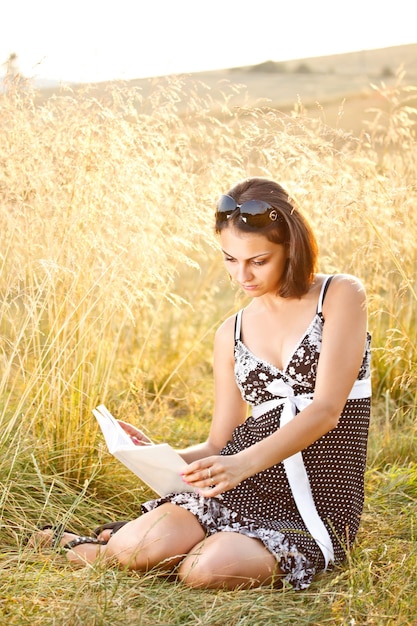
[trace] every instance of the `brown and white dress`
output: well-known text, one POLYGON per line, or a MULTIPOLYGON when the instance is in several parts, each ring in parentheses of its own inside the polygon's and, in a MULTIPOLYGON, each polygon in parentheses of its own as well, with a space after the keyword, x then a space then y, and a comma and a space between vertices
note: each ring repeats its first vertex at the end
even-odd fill
MULTIPOLYGON (((286 580, 296 589, 307 588, 316 573, 343 561, 357 533, 363 506, 364 494, 364 479, 371 400, 370 373, 370 335, 368 334, 361 367, 337 426, 303 451, 245 480, 234 488, 214 498, 205 498, 195 493, 175 493, 144 503, 141 509, 146 512, 168 501, 187 509, 196 516, 208 535, 218 532, 238 532, 260 540, 276 558, 286 580)), ((315 315, 283 371, 257 357, 243 343, 241 337, 241 321, 244 309, 237 313, 235 331, 235 379, 243 397, 252 407, 252 415, 234 431, 231 439, 221 451, 222 455, 235 454, 263 439, 278 429, 311 401, 314 391, 317 365, 320 354, 323 326, 325 322, 322 312, 323 301, 331 277, 327 277, 323 283, 315 315)))

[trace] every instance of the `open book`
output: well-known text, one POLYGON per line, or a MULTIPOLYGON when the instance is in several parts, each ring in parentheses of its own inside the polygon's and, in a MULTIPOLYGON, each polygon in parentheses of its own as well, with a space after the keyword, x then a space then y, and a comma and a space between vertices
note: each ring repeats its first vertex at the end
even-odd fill
POLYGON ((181 470, 187 465, 183 458, 167 443, 159 444, 135 445, 129 436, 103 404, 92 411, 100 426, 110 453, 114 456, 158 494, 162 496, 172 492, 194 491, 193 488, 184 483, 180 475, 181 470))

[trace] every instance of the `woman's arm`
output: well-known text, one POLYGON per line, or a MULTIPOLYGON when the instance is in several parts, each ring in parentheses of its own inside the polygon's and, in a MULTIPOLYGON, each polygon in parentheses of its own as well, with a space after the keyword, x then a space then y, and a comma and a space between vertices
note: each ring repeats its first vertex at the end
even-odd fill
POLYGON ((231 316, 217 330, 214 343, 214 408, 211 426, 208 438, 206 442, 178 451, 187 463, 209 456, 217 455, 231 437, 233 430, 247 418, 247 407, 236 384, 234 373, 234 329, 235 317, 231 316))
POLYGON ((321 351, 318 365, 315 390, 312 403, 295 416, 290 422, 265 439, 233 456, 208 458, 201 460, 199 468, 195 463, 191 468, 195 472, 184 477, 190 479, 191 484, 196 484, 204 496, 214 496, 235 486, 244 479, 277 463, 307 447, 336 426, 361 365, 366 338, 366 328, 367 320, 365 292, 362 285, 356 278, 344 275, 335 277, 328 290, 323 309, 325 320, 321 351), (215 476, 215 486, 211 488, 207 476, 209 467, 211 476, 215 476))

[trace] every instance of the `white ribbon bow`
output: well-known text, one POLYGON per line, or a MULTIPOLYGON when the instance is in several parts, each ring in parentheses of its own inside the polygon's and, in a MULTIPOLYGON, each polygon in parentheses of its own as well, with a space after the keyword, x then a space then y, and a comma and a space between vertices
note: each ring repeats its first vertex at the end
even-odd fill
POLYGON ((313 394, 311 393, 299 395, 295 395, 293 387, 282 379, 274 379, 265 389, 278 398, 264 402, 260 405, 252 405, 252 416, 256 419, 265 413, 283 404, 284 406, 281 416, 281 427, 292 419, 295 416, 297 408, 300 411, 312 402, 313 394))

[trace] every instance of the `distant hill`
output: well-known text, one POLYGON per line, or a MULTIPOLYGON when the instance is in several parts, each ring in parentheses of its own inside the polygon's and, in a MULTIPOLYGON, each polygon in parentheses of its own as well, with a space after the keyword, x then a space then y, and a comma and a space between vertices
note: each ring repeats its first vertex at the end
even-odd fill
MULTIPOLYGON (((303 58, 280 62, 269 60, 257 65, 187 74, 182 76, 184 83, 184 100, 178 104, 179 110, 186 107, 188 88, 196 92, 196 84, 203 83, 210 92, 214 107, 223 100, 223 92, 227 84, 243 86, 229 99, 230 106, 247 107, 268 105, 287 112, 299 100, 312 115, 319 115, 330 125, 346 130, 360 131, 364 111, 372 105, 381 103, 371 85, 394 85, 398 80, 398 72, 404 72, 404 84, 417 85, 417 43, 407 45, 318 57, 303 58)), ((141 88, 144 98, 158 81, 169 80, 169 76, 129 80, 122 83, 141 88)), ((40 98, 45 99, 61 90, 59 84, 40 89, 40 98)), ((106 91, 109 83, 97 83, 89 87, 97 98, 106 91)), ((85 91, 85 85, 71 85, 72 89, 85 91)))
MULTIPOLYGON (((407 73, 417 76, 417 43, 406 45, 369 50, 362 50, 348 53, 324 56, 297 59, 273 64, 278 65, 285 71, 296 72, 305 67, 307 71, 324 74, 365 75, 376 77, 389 73, 395 73, 399 67, 403 66, 407 73)), ((241 69, 254 71, 262 69, 261 65, 241 69)))
POLYGON ((404 81, 409 84, 417 84, 417 43, 407 45, 371 50, 366 50, 342 54, 318 57, 296 59, 291 61, 278 62, 269 60, 257 65, 192 74, 190 78, 202 80, 215 90, 222 80, 246 85, 249 97, 246 104, 254 104, 265 98, 274 106, 291 106, 299 98, 306 104, 317 101, 322 103, 352 95, 363 95, 371 93, 371 84, 393 84, 397 79, 397 73, 402 70, 405 74, 404 81))

